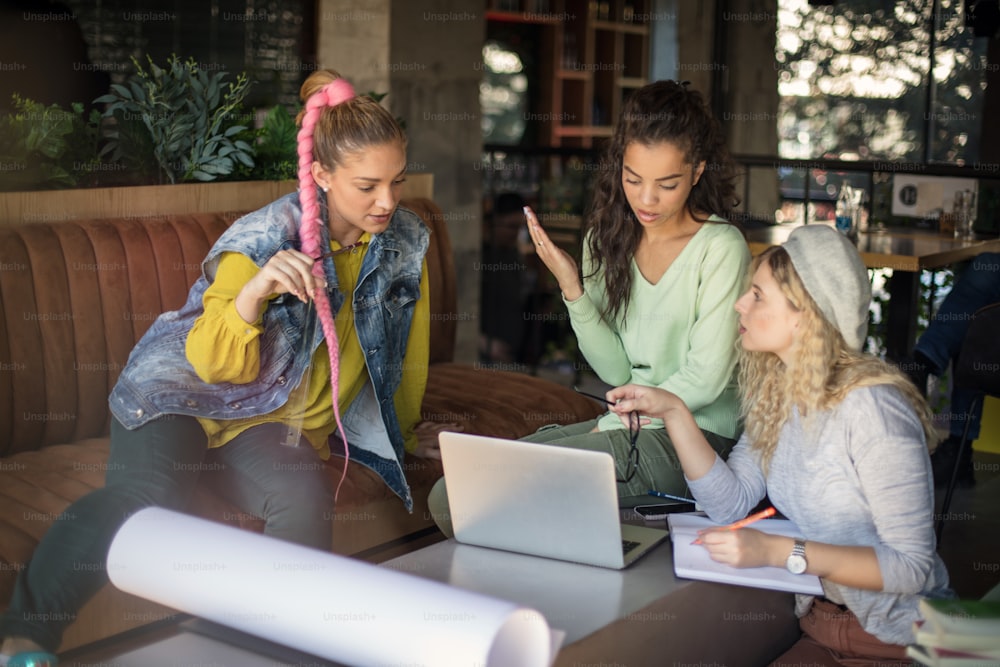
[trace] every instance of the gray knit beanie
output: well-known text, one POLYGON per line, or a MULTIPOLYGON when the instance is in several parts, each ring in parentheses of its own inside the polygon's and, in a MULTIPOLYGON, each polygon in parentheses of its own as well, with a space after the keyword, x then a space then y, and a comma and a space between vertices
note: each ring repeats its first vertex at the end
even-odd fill
POLYGON ((825 318, 840 331, 849 348, 858 351, 862 350, 867 334, 867 325, 871 296, 871 286, 866 268, 855 246, 846 236, 832 227, 824 224, 810 224, 796 228, 782 246, 787 252, 796 271, 809 294, 819 307, 825 318))

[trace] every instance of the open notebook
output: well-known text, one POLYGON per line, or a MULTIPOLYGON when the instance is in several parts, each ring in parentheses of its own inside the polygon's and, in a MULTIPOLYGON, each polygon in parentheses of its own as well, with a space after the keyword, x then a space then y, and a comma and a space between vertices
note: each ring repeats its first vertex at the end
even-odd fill
MULTIPOLYGON (((704 546, 692 544, 699 530, 720 525, 699 514, 671 514, 667 516, 673 547, 673 558, 676 577, 720 582, 730 584, 808 594, 822 595, 823 591, 819 578, 809 574, 796 575, 778 567, 736 568, 712 560, 704 546)), ((753 528, 764 532, 792 537, 801 537, 801 533, 791 521, 783 519, 766 519, 753 523, 753 528)))

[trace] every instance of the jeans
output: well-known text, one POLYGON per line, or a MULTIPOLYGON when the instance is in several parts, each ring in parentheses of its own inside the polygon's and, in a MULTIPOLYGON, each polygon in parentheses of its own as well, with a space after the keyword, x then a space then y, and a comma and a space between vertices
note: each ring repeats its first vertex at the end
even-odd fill
MULTIPOLYGON (((958 355, 973 313, 984 306, 1000 301, 1000 253, 983 253, 974 258, 958 276, 950 293, 946 296, 930 324, 917 343, 914 349, 931 362, 933 375, 939 376, 958 355)), ((974 413, 969 411, 977 392, 956 388, 952 391, 950 430, 951 435, 962 436, 965 418, 969 420, 969 440, 978 439, 982 412, 982 402, 974 413)))
MULTIPOLYGON (((655 502, 655 498, 647 494, 650 489, 674 495, 691 498, 681 465, 666 430, 661 429, 641 429, 636 443, 639 451, 638 464, 633 477, 627 482, 617 483, 620 507, 628 507, 655 502)), ((598 419, 565 426, 548 426, 520 439, 524 441, 610 453, 614 458, 617 479, 625 479, 629 473, 629 459, 630 441, 628 429, 621 429, 592 432, 598 419)), ((711 446, 723 459, 727 458, 736 441, 705 431, 701 431, 711 446)))
POLYGON ((132 514, 146 507, 154 506, 183 511, 202 472, 218 477, 213 487, 242 510, 265 519, 265 534, 329 551, 332 537, 331 511, 333 496, 328 479, 314 449, 303 440, 297 448, 278 444, 288 429, 282 424, 263 424, 247 430, 222 447, 209 450, 203 429, 194 417, 167 415, 134 430, 126 430, 116 419, 111 422, 111 448, 104 487, 88 493, 67 508, 44 535, 27 566, 20 572, 9 608, 0 617, 0 637, 25 637, 54 652, 67 626, 75 620, 78 610, 107 582, 106 561, 110 545, 118 530, 132 514))
MULTIPOLYGON (((632 507, 660 502, 648 493, 650 489, 677 496, 691 497, 679 460, 665 429, 642 429, 637 440, 639 458, 635 473, 628 482, 617 482, 619 507, 632 507)), ((546 426, 520 440, 529 442, 611 453, 615 461, 616 477, 623 480, 628 474, 628 457, 630 446, 629 430, 622 429, 591 432, 597 423, 597 419, 565 426, 555 425, 546 426)), ((453 537, 454 533, 450 517, 450 505, 447 495, 446 478, 441 477, 431 489, 428 499, 429 512, 439 529, 448 537, 453 537)), ((703 434, 713 449, 724 459, 728 457, 736 441, 704 430, 703 434)))

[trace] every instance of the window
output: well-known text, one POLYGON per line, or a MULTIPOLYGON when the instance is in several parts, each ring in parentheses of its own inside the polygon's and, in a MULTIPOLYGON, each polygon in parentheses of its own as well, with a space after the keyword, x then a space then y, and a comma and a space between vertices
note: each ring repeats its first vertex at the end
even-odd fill
POLYGON ((483 79, 480 85, 480 103, 482 111, 482 130, 484 143, 515 145, 520 143, 525 132, 528 113, 528 81, 523 60, 518 52, 499 40, 488 40, 483 47, 483 79))
POLYGON ((301 83, 315 67, 315 0, 177 0, 171 3, 150 3, 139 0, 63 0, 73 17, 79 24, 88 47, 91 68, 107 74, 112 83, 121 83, 132 70, 131 57, 143 60, 148 56, 162 66, 173 53, 182 59, 193 58, 203 67, 229 71, 231 79, 244 70, 254 82, 246 102, 249 107, 269 107, 280 103, 294 109, 299 106, 298 93, 301 83))
POLYGON ((977 161, 986 66, 986 40, 974 37, 971 29, 965 27, 964 3, 959 0, 939 0, 937 15, 932 17, 933 0, 839 0, 831 6, 813 6, 806 0, 779 0, 776 59, 779 70, 779 157, 793 159, 886 160, 925 163, 971 164, 977 161))

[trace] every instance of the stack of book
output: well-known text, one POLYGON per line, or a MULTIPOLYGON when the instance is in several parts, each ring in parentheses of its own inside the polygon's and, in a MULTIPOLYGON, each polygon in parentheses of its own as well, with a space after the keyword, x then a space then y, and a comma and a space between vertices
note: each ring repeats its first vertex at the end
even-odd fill
POLYGON ((936 667, 983 667, 1000 665, 1000 600, 989 599, 973 600, 924 598, 920 602, 920 608, 923 619, 914 623, 915 644, 908 647, 907 653, 916 663, 936 667))

